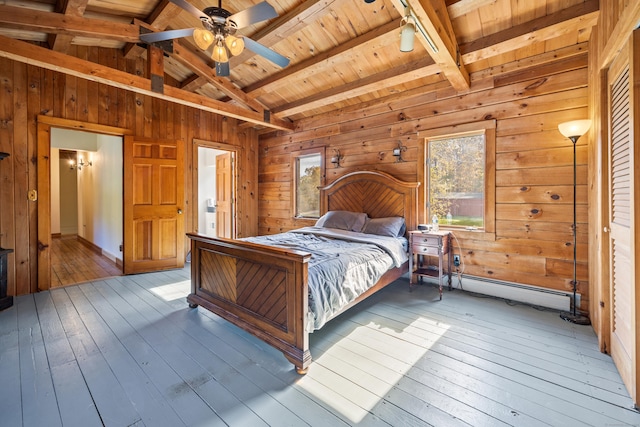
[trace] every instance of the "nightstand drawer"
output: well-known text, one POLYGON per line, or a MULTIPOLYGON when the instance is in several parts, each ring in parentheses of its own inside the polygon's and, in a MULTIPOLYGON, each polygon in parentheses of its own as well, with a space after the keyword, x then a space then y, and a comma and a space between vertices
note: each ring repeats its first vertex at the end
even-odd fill
POLYGON ((412 243, 416 248, 417 245, 428 246, 436 246, 436 247, 440 245, 441 237, 436 235, 422 235, 417 233, 412 236, 412 243))
MULTIPOLYGON (((438 245, 432 246, 427 246, 423 244, 419 243, 414 243, 412 246, 412 253, 415 255, 431 255, 438 256, 440 252, 439 246, 438 245)), ((437 238, 436 241, 437 243, 437 238)))

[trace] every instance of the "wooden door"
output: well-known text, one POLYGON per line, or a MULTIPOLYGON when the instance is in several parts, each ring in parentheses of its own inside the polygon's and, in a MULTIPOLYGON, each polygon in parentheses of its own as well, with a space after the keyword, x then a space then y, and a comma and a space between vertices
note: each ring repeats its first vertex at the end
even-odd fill
POLYGON ((610 322, 611 345, 610 353, 632 398, 638 403, 637 397, 638 353, 637 325, 638 317, 637 309, 638 301, 635 254, 636 241, 635 212, 634 205, 638 199, 635 194, 638 190, 636 184, 635 160, 638 136, 634 135, 634 122, 638 123, 637 113, 634 108, 634 89, 633 81, 638 79, 638 65, 631 67, 633 54, 629 49, 625 47, 612 64, 608 74, 609 100, 609 130, 608 147, 609 169, 609 247, 611 256, 609 260, 611 317, 610 322))
POLYGON ((216 231, 218 237, 233 238, 234 217, 233 206, 233 156, 231 152, 227 152, 216 156, 216 231))
POLYGON ((184 243, 185 239, 184 224, 184 149, 182 141, 145 139, 134 137, 125 137, 124 148, 124 273, 129 274, 184 267, 184 243))

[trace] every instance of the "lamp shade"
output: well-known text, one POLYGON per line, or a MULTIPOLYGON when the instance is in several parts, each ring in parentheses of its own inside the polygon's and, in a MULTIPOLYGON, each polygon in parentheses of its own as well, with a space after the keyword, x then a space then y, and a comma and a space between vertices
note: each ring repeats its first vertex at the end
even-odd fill
POLYGON ((229 61, 229 60, 226 48, 223 42, 219 41, 213 49, 212 58, 214 61, 224 63, 229 61))
POLYGON ((225 38, 225 43, 231 54, 231 55, 236 56, 242 53, 244 49, 245 45, 243 39, 230 35, 225 38))
POLYGON ((195 43, 200 49, 204 50, 208 49, 213 42, 214 38, 213 34, 209 31, 202 29, 195 29, 193 33, 193 38, 195 43))
POLYGON ((561 134, 569 139, 578 138, 585 134, 589 128, 591 124, 591 120, 586 119, 582 120, 577 120, 561 123, 557 126, 561 134))

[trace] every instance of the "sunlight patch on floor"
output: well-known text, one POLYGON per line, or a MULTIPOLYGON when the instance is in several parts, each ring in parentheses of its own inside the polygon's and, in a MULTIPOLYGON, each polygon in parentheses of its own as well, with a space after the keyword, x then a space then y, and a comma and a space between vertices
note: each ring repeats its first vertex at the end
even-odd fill
POLYGON ((424 325, 424 319, 418 319, 401 330, 381 326, 372 322, 365 326, 359 326, 338 342, 327 345, 327 349, 312 363, 307 374, 296 383, 317 399, 321 400, 354 423, 359 423, 372 414, 372 410, 385 399, 391 390, 403 377, 429 350, 448 329, 449 325, 439 324, 439 334, 434 337, 433 330, 428 334, 429 338, 419 335, 424 325), (380 332, 384 333, 381 341, 380 332))
POLYGON ((190 280, 186 280, 178 282, 169 284, 155 287, 150 289, 153 293, 166 301, 171 301, 179 299, 184 298, 189 294, 191 284, 190 280))

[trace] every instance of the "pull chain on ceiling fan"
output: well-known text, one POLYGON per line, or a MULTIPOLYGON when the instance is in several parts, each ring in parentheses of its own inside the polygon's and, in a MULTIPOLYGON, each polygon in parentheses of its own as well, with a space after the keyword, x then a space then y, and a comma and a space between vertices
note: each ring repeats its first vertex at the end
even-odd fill
POLYGON ((203 28, 194 28, 179 30, 172 30, 154 33, 141 34, 140 39, 147 43, 152 43, 181 37, 192 36, 196 45, 205 52, 213 45, 211 57, 215 62, 217 75, 229 76, 229 70, 228 62, 230 56, 236 56, 243 52, 245 47, 262 56, 281 67, 286 67, 289 63, 289 59, 261 44, 247 37, 234 35, 238 29, 269 19, 279 16, 270 4, 264 1, 237 13, 233 14, 222 8, 222 0, 219 0, 217 7, 208 7, 201 11, 184 0, 169 0, 202 21, 203 28))

